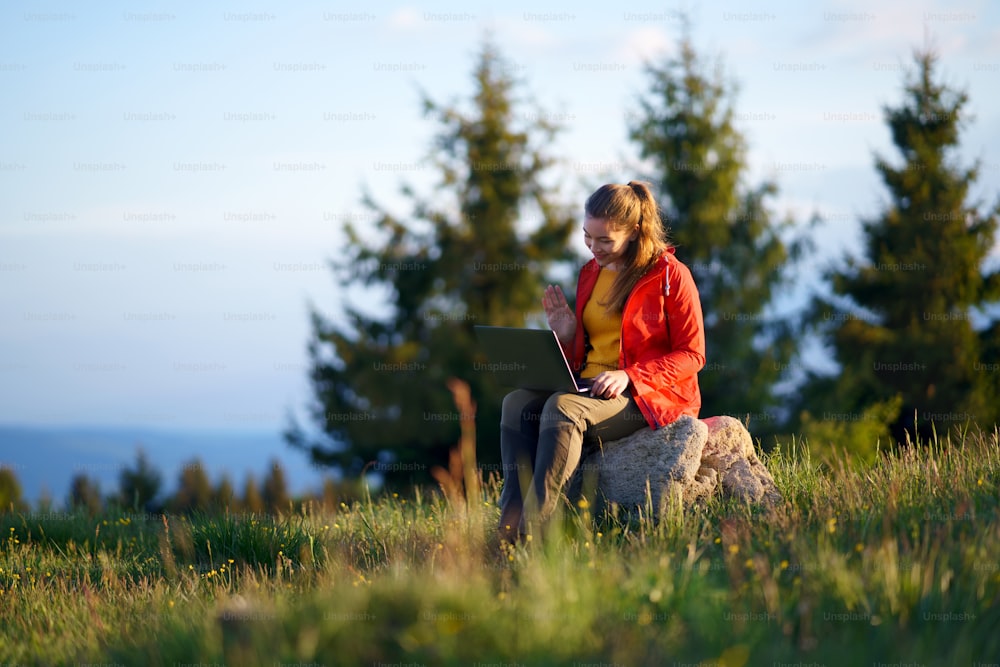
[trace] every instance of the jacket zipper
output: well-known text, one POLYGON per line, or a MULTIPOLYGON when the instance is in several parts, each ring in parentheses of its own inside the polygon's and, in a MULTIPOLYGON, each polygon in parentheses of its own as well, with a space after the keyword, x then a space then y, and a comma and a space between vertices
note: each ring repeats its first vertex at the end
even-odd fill
MULTIPOLYGON (((648 414, 653 418, 654 426, 654 430, 661 428, 661 425, 647 402, 639 396, 634 396, 637 403, 641 400, 648 414)), ((640 286, 645 282, 647 278, 645 278, 635 285, 627 298, 622 311, 623 319, 624 324, 628 306, 633 296, 640 286)), ((619 355, 621 360, 625 362, 624 356, 623 333, 621 330, 619 338, 619 355)), ((665 295, 669 296, 669 280, 668 267, 664 269, 666 286, 664 292, 665 295)), ((653 280, 652 276, 647 279, 653 280)), ((666 260, 669 266, 669 259, 666 260)))

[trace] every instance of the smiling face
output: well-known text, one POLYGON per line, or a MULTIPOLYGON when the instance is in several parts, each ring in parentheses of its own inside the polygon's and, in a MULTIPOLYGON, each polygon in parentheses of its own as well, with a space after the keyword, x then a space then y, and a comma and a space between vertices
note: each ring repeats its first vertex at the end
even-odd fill
POLYGON ((629 244, 637 238, 638 231, 634 229, 630 232, 615 228, 605 219, 586 216, 583 227, 585 243, 599 265, 616 271, 621 268, 619 264, 629 244))

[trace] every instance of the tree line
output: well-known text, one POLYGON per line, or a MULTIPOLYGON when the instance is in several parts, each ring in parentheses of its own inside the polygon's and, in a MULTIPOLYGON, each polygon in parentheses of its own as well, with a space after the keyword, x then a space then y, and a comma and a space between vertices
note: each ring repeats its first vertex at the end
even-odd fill
MULTIPOLYGON (((632 173, 611 175, 622 183, 639 175, 654 184, 678 257, 690 267, 702 298, 709 361, 700 375, 704 416, 728 414, 743 419, 766 446, 791 433, 804 435, 820 452, 843 449, 870 461, 877 447, 929 438, 952 427, 992 429, 1000 417, 1000 273, 985 262, 994 245, 1000 204, 968 200, 981 165, 961 165, 954 155, 968 118, 966 93, 941 83, 937 56, 931 51, 915 51, 915 74, 904 74, 900 101, 882 109, 896 155, 874 155, 874 169, 889 194, 883 209, 862 222, 863 254, 841 258, 822 274, 822 287, 797 314, 778 315, 775 299, 813 265, 816 251, 810 232, 823 220, 798 221, 775 214, 776 182, 749 183, 746 140, 734 122, 736 86, 696 50, 686 33, 677 55, 646 65, 647 88, 625 120, 641 161, 632 173), (804 356, 803 341, 811 336, 837 369, 833 374, 816 371, 804 356)), ((581 222, 581 204, 567 200, 551 145, 561 128, 521 90, 497 45, 486 39, 474 65, 472 93, 465 104, 443 105, 425 97, 422 108, 436 128, 426 157, 438 180, 427 193, 402 185, 409 213, 397 216, 367 189, 360 195, 372 222, 345 221, 346 243, 332 270, 348 304, 335 320, 313 308, 310 339, 311 427, 290 419, 285 439, 316 461, 355 476, 374 461, 401 472, 386 474, 388 482, 423 481, 419 472, 444 461, 458 437, 459 422, 445 385, 452 375, 468 381, 478 405, 478 461, 497 464, 499 411, 504 389, 479 367, 473 325, 544 326, 539 307, 543 285, 559 281, 569 295, 580 258, 567 249, 581 222), (377 315, 350 295, 376 287, 389 313, 377 315)))
MULTIPOLYGON (((266 474, 259 483, 252 474, 248 474, 238 490, 226 473, 214 485, 200 460, 195 458, 181 466, 174 493, 164 494, 163 475, 149 460, 144 450, 139 448, 133 465, 123 467, 119 473, 117 490, 104 495, 97 480, 83 473, 74 474, 63 505, 69 511, 82 511, 94 516, 111 511, 183 514, 214 514, 237 513, 278 515, 298 511, 305 503, 314 503, 329 509, 335 508, 342 502, 360 497, 360 486, 326 479, 317 493, 294 496, 289 492, 284 470, 277 460, 271 460, 266 474)), ((15 471, 8 467, 0 467, 0 513, 30 510, 15 471)), ((40 511, 51 507, 51 499, 43 499, 37 504, 40 511)))

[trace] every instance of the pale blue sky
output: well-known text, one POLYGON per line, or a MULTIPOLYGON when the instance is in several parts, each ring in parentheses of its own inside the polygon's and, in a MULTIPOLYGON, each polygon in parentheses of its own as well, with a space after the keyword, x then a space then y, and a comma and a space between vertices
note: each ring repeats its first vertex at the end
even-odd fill
MULTIPOLYGON (((367 217, 359 202, 363 185, 388 205, 399 205, 398 185, 406 180, 425 193, 433 175, 422 162, 436 127, 420 116, 420 90, 442 103, 471 94, 471 68, 482 37, 489 30, 525 85, 522 90, 567 127, 551 150, 565 161, 552 175, 568 202, 581 202, 597 179, 625 181, 635 176, 636 147, 627 140, 627 120, 645 86, 641 63, 675 49, 680 5, 667 2, 593 3, 567 8, 516 1, 491 9, 446 2, 398 3, 107 2, 93 8, 79 3, 10 1, 0 4, 0 390, 0 422, 281 429, 287 410, 300 410, 307 400, 308 302, 334 317, 342 298, 325 263, 341 249, 344 216, 363 224, 367 217)), ((978 194, 994 202, 1000 189, 1000 5, 994 2, 910 0, 810 3, 732 1, 690 3, 696 47, 705 55, 717 54, 740 89, 736 108, 750 145, 751 182, 774 177, 781 191, 774 208, 804 221, 815 210, 828 216, 818 236, 825 260, 857 245, 858 216, 875 214, 885 193, 873 170, 873 150, 893 157, 880 107, 897 103, 912 50, 928 41, 937 48, 946 80, 969 91, 972 119, 963 136, 961 160, 984 159, 978 194)))

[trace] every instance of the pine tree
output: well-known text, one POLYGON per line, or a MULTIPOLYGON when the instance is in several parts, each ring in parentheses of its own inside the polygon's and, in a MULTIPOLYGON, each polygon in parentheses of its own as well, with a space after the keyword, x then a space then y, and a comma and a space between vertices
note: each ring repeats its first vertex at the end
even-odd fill
POLYGON ((185 513, 198 512, 208 512, 212 506, 212 490, 211 483, 200 460, 195 459, 182 466, 178 480, 178 489, 170 503, 172 511, 185 513))
POLYGON ((347 242, 336 272, 346 292, 357 286, 377 287, 389 292, 389 315, 371 315, 356 307, 346 309, 347 324, 333 325, 316 312, 312 313, 311 374, 315 398, 312 415, 324 436, 312 440, 294 423, 285 434, 292 445, 309 451, 314 462, 340 465, 347 477, 357 476, 369 462, 388 482, 429 478, 429 467, 446 461, 460 429, 446 381, 454 375, 470 382, 479 405, 480 462, 499 461, 499 410, 506 389, 497 387, 490 373, 476 368, 479 353, 472 328, 476 324, 523 326, 528 315, 538 312, 546 275, 554 263, 571 258, 566 240, 578 221, 552 202, 553 187, 543 179, 552 161, 543 153, 557 129, 541 113, 515 111, 514 82, 500 53, 487 42, 474 69, 475 91, 469 111, 424 99, 425 112, 440 124, 427 164, 440 175, 436 189, 423 198, 406 186, 402 191, 413 207, 410 215, 399 219, 366 194, 363 200, 376 219, 372 230, 346 226, 347 242))
POLYGON ((290 501, 284 472, 278 460, 272 460, 270 465, 268 474, 265 478, 263 485, 263 501, 265 508, 269 513, 278 514, 288 511, 290 501))
POLYGON ((22 488, 14 470, 8 467, 0 467, 0 513, 24 511, 27 507, 22 498, 22 488))
POLYGON ((222 512, 235 512, 240 509, 239 502, 236 496, 232 482, 228 474, 223 474, 218 484, 212 494, 212 504, 215 509, 222 512))
POLYGON ((904 101, 898 106, 884 108, 885 118, 901 162, 895 164, 876 154, 875 167, 889 192, 889 204, 878 217, 863 221, 863 257, 847 259, 843 267, 828 273, 832 296, 818 298, 814 317, 818 329, 825 334, 843 371, 834 378, 814 377, 806 395, 813 405, 805 420, 817 420, 820 405, 831 418, 824 421, 852 420, 873 405, 884 405, 895 397, 897 410, 885 422, 896 442, 971 422, 989 430, 997 422, 1000 403, 996 367, 998 321, 989 322, 988 305, 1000 300, 1000 271, 984 273, 984 262, 995 242, 1000 203, 983 212, 981 202, 968 203, 969 189, 978 177, 978 164, 964 168, 953 157, 966 116, 967 94, 938 82, 934 53, 916 53, 916 74, 904 83, 904 101), (977 332, 974 322, 978 317, 986 321, 977 332), (823 397, 835 399, 824 404, 823 397))
POLYGON ((244 491, 242 505, 246 512, 252 514, 263 514, 265 510, 265 504, 259 488, 253 475, 248 473, 244 485, 244 491))
POLYGON ((792 222, 775 223, 765 203, 778 192, 770 181, 748 189, 743 183, 747 169, 746 141, 734 124, 733 87, 725 81, 719 69, 710 75, 685 33, 677 57, 668 58, 662 65, 648 64, 649 91, 640 101, 641 110, 630 124, 630 135, 653 170, 648 179, 656 185, 677 257, 690 267, 701 297, 707 345, 707 362, 699 377, 703 415, 750 416, 758 431, 773 431, 777 424, 773 389, 797 351, 792 326, 767 313, 778 292, 788 279, 787 270, 806 246, 799 240, 786 246, 780 235, 792 222))
POLYGON ((119 488, 118 501, 123 507, 138 510, 150 508, 160 490, 162 479, 161 474, 152 466, 143 448, 137 449, 135 468, 124 468, 119 475, 119 488))
POLYGON ((72 508, 81 508, 91 516, 95 516, 101 512, 103 505, 100 492, 99 482, 81 473, 74 476, 71 481, 68 504, 72 508))

